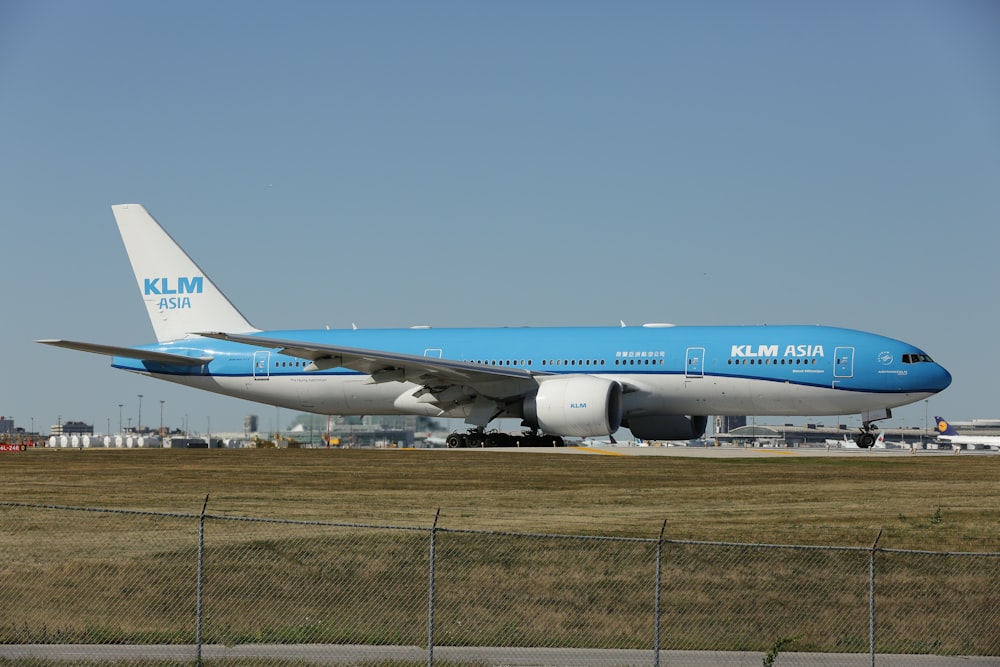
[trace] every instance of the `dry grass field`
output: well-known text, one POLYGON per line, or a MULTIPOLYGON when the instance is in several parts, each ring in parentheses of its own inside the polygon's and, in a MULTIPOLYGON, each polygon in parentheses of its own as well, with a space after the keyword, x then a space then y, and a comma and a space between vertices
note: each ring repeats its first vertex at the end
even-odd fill
MULTIPOLYGON (((450 645, 649 646, 654 547, 648 542, 571 541, 560 538, 488 538, 464 530, 655 538, 666 520, 665 537, 680 540, 869 547, 881 529, 880 547, 937 551, 1000 551, 1000 456, 943 456, 722 458, 576 455, 567 453, 421 450, 43 450, 4 455, 0 501, 198 515, 208 495, 208 512, 217 517, 243 517, 428 528, 440 507, 439 527, 453 530, 440 539, 438 641, 450 645)), ((427 532, 352 529, 212 519, 206 551, 206 642, 228 645, 253 642, 419 644, 426 634, 427 532)), ((8 566, 0 569, 0 596, 18 622, 0 629, 2 643, 190 643, 197 519, 126 513, 46 511, 0 506, 0 549, 8 566)), ((778 636, 798 637, 796 650, 864 652, 867 640, 866 553, 671 545, 664 560, 665 640, 671 648, 765 650, 778 636)), ((996 634, 979 626, 995 617, 995 558, 955 565, 946 558, 886 556, 881 565, 883 651, 1000 655, 996 634), (959 608, 971 622, 958 634, 948 620, 959 608)))
POLYGON ((3 481, 0 500, 50 504, 197 513, 209 494, 208 512, 218 514, 427 527, 440 507, 440 525, 449 528, 656 537, 664 521, 668 538, 798 544, 869 546, 881 528, 880 547, 970 551, 1000 551, 1000 456, 919 457, 793 457, 717 459, 674 457, 583 456, 537 452, 410 450, 288 450, 44 450, 4 455, 0 460, 3 481))

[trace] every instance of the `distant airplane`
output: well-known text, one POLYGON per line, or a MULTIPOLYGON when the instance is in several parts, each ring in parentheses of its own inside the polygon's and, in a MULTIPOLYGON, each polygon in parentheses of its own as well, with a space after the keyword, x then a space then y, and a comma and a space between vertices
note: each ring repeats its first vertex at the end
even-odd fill
POLYGON ((613 436, 606 436, 602 438, 585 438, 580 441, 580 445, 586 447, 598 447, 617 446, 618 443, 613 436))
POLYGON ((981 435, 977 436, 967 435, 962 435, 942 417, 936 416, 937 440, 948 443, 952 445, 965 445, 971 448, 982 447, 988 447, 994 449, 1000 449, 1000 436, 981 435))
POLYGON ((883 442, 885 447, 890 448, 909 449, 915 451, 919 444, 917 441, 909 442, 904 439, 898 440, 890 440, 884 439, 883 442))
MULTIPOLYGON (((129 347, 55 339, 37 342, 111 356, 113 367, 213 392, 282 407, 328 415, 376 415, 405 414, 464 419, 473 429, 448 436, 447 445, 561 444, 563 436, 584 437, 607 436, 626 426, 640 440, 691 440, 703 436, 709 415, 808 416, 861 414, 863 426, 856 442, 865 448, 875 444, 872 423, 891 416, 891 408, 924 400, 949 386, 952 376, 920 349, 902 341, 862 331, 822 326, 687 326, 651 325, 618 327, 296 330, 262 331, 254 327, 140 204, 121 204, 112 208, 158 343, 129 347), (518 418, 527 431, 522 437, 485 431, 497 418, 518 418)), ((646 284, 640 288, 655 294, 661 287, 646 284)), ((303 289, 292 280, 287 290, 303 289)), ((624 281, 621 289, 638 289, 624 281)))
POLYGON ((827 447, 844 447, 851 448, 858 446, 851 440, 845 432, 841 440, 830 438, 825 439, 824 441, 827 447))

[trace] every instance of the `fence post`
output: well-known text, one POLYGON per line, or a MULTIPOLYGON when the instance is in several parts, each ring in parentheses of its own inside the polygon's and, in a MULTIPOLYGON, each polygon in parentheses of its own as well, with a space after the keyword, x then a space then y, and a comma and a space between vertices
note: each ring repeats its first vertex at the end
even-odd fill
POLYGON ((210 494, 206 494, 199 520, 197 563, 196 606, 196 664, 200 667, 202 664, 202 632, 203 610, 203 569, 204 561, 203 557, 204 545, 204 529, 206 509, 210 494))
POLYGON ((875 597, 875 554, 877 549, 877 545, 882 533, 881 527, 870 550, 869 567, 869 633, 870 661, 871 667, 875 667, 876 645, 875 597))
POLYGON ((436 538, 436 528, 441 509, 438 507, 430 533, 429 561, 429 584, 428 607, 428 667, 433 667, 434 633, 435 591, 435 560, 436 538))
POLYGON ((661 603, 661 587, 662 553, 663 535, 665 531, 666 523, 664 519, 657 542, 656 553, 656 565, 655 570, 656 574, 655 589, 654 630, 654 659, 653 663, 654 667, 659 667, 660 647, 661 603))

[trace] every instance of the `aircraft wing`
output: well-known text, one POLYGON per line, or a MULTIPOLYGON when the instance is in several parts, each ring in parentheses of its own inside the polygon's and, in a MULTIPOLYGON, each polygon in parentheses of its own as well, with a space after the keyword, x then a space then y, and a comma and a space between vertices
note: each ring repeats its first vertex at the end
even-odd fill
POLYGON ((205 337, 276 349, 283 353, 312 361, 307 371, 323 370, 341 367, 370 375, 375 383, 394 381, 406 381, 423 385, 435 394, 451 386, 467 387, 477 394, 493 398, 510 398, 519 396, 537 387, 534 377, 541 374, 520 368, 492 366, 454 360, 293 340, 276 339, 252 335, 231 334, 220 332, 198 333, 205 337))
POLYGON ((213 357, 193 357, 140 349, 57 339, 42 339, 35 342, 49 345, 110 356, 128 358, 159 363, 189 366, 203 366, 212 361, 213 357))

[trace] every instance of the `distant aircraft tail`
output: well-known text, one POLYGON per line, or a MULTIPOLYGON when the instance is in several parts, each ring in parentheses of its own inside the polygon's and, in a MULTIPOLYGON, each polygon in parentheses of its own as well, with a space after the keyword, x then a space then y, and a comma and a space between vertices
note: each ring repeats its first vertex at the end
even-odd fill
POLYGON ((206 331, 222 331, 230 333, 247 333, 257 331, 200 268, 140 204, 120 204, 111 206, 158 342, 180 339, 192 333, 206 331))
POLYGON ((845 433, 841 440, 831 439, 826 439, 826 446, 836 446, 841 448, 854 449, 859 449, 860 447, 845 433))
POLYGON ((943 418, 935 415, 937 434, 940 435, 956 436, 960 434, 943 418))
POLYGON ((884 439, 885 435, 884 432, 880 432, 875 441, 872 447, 881 449, 886 447, 884 439))

